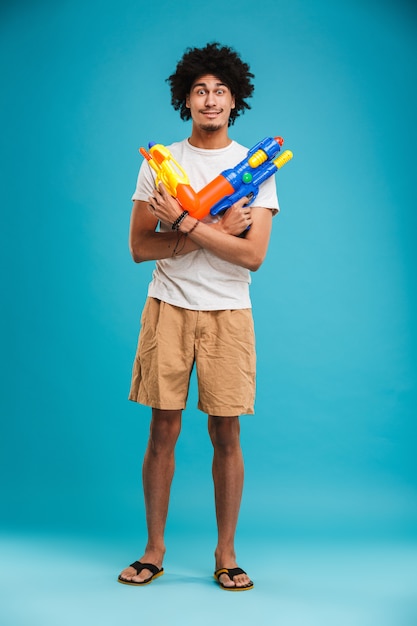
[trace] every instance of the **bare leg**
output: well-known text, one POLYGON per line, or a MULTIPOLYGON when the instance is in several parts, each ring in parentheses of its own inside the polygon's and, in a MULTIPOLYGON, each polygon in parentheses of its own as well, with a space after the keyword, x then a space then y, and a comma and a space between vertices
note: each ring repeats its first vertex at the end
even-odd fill
MULTIPOLYGON (((215 551, 216 569, 237 567, 234 542, 243 488, 244 474, 243 457, 240 444, 240 426, 238 417, 223 417, 209 416, 209 432, 214 449, 213 464, 213 475, 215 494, 216 513, 218 530, 218 543, 215 551)), ((245 574, 238 575, 232 580, 225 574, 220 576, 220 580, 225 586, 238 587, 247 585, 251 579, 245 574)))
MULTIPOLYGON (((148 539, 144 555, 139 560, 144 563, 152 563, 161 569, 165 551, 164 534, 167 516, 171 485, 174 473, 175 463, 174 453, 175 447, 181 428, 181 410, 173 411, 153 409, 149 440, 143 463, 143 483, 148 534, 148 539)), ((121 572, 121 577, 127 581, 140 582, 146 579, 151 575, 150 571, 145 569, 137 575, 133 567, 128 567, 121 572)))

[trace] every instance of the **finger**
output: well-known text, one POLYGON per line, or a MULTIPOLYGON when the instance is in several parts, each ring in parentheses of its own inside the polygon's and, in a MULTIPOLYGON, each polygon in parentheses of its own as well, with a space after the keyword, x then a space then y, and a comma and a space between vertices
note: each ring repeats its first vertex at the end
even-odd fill
POLYGON ((250 200, 248 196, 244 196, 238 201, 240 202, 240 206, 245 207, 247 207, 250 200))
POLYGON ((164 198, 169 195, 167 190, 165 186, 162 182, 160 182, 157 190, 160 195, 164 198))
POLYGON ((156 200, 160 200, 162 197, 162 193, 163 187, 162 183, 159 183, 158 187, 153 190, 153 196, 156 200))
POLYGON ((248 207, 248 203, 249 201, 248 197, 244 196, 237 201, 231 206, 235 208, 235 210, 241 210, 246 207, 248 207))
POLYGON ((158 207, 153 197, 149 198, 148 209, 151 214, 156 216, 156 212, 158 207))

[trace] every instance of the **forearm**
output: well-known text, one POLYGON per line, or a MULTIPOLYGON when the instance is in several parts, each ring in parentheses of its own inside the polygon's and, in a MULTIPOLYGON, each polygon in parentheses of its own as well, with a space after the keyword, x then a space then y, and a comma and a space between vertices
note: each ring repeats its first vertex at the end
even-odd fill
POLYGON ((200 247, 208 250, 220 258, 229 262, 246 268, 252 271, 258 270, 265 257, 269 241, 270 223, 271 217, 268 210, 260 209, 262 213, 258 213, 258 218, 253 221, 250 228, 245 237, 237 237, 229 233, 223 228, 222 220, 214 225, 210 225, 198 221, 194 218, 187 216, 180 225, 180 231, 187 234, 188 245, 191 241, 200 247))
POLYGON ((148 203, 140 200, 135 200, 132 210, 129 235, 129 247, 132 258, 137 264, 146 261, 169 258, 181 254, 186 254, 198 249, 199 245, 191 239, 189 240, 177 231, 167 229, 162 232, 157 230, 159 219, 150 212, 148 203))
MULTIPOLYGON (((203 239, 194 237, 192 231, 188 237, 188 230, 194 231, 197 220, 191 218, 184 221, 190 228, 183 228, 173 231, 160 231, 152 229, 144 230, 132 231, 130 237, 130 250, 133 260, 138 263, 146 261, 165 259, 176 256, 181 256, 197 250, 202 247, 206 247, 219 239, 206 236, 208 231, 215 231, 222 236, 223 247, 229 245, 231 241, 237 238, 223 231, 221 221, 214 223, 207 224, 202 222, 198 222, 199 228, 202 228, 206 235, 203 239), (198 240, 200 239, 209 245, 201 245, 198 240)), ((222 248, 221 242, 218 242, 220 251, 222 248)), ((215 253, 214 249, 210 250, 215 253)), ((211 248, 215 248, 212 244, 211 248)))
MULTIPOLYGON (((135 201, 132 212, 130 228, 129 245, 132 258, 135 262, 140 263, 145 261, 165 259, 186 254, 198 250, 201 246, 196 239, 187 235, 197 221, 191 217, 183 221, 189 226, 180 230, 172 230, 172 226, 181 214, 183 209, 171 197, 166 196, 167 202, 158 204, 153 209, 152 204, 141 201, 135 201), (166 226, 162 231, 157 230, 158 223, 161 219, 165 222, 166 226)), ((244 231, 247 224, 242 216, 228 212, 227 218, 223 217, 219 222, 201 225, 206 230, 222 230, 223 234, 227 232, 230 239, 234 235, 244 231)))
POLYGON ((130 250, 133 260, 137 263, 147 261, 164 259, 189 253, 200 248, 200 245, 180 231, 167 232, 153 231, 141 231, 130 237, 130 250))
POLYGON ((142 201, 135 201, 132 213, 130 231, 130 251, 135 262, 164 259, 189 253, 203 247, 220 258, 253 271, 256 271, 264 260, 269 240, 272 218, 271 210, 246 206, 243 199, 231 207, 218 222, 209 224, 199 221, 188 215, 179 223, 179 231, 171 229, 181 215, 181 208, 162 187, 162 193, 155 192, 157 198, 151 198, 149 203, 142 201), (162 231, 156 231, 159 219, 169 227, 162 231), (246 230, 250 226, 244 238, 235 236, 246 230))

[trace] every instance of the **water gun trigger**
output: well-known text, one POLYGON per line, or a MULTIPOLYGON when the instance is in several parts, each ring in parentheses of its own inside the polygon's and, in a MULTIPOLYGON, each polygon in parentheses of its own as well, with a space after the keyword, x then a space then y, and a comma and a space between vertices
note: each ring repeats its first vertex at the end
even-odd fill
POLYGON ((249 205, 253 203, 258 194, 258 189, 251 190, 248 195, 247 193, 248 202, 247 204, 249 205))

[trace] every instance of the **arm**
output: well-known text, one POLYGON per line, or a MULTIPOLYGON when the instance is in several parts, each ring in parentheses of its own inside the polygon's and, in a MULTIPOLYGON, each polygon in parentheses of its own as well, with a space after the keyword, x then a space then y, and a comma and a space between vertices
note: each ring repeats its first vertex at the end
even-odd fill
MULTIPOLYGON (((168 258, 173 256, 176 245, 178 241, 179 233, 174 231, 166 232, 160 232, 156 231, 159 220, 155 215, 150 212, 148 203, 144 201, 135 200, 133 206, 130 223, 129 242, 129 247, 132 258, 137 263, 145 261, 168 258)), ((192 251, 197 250, 200 246, 191 239, 187 237, 184 245, 181 250, 181 254, 185 254, 192 251)))
MULTIPOLYGON (((272 224, 272 210, 260 207, 252 207, 250 229, 243 238, 229 235, 221 229, 215 230, 203 222, 199 222, 187 238, 192 240, 201 247, 209 250, 220 258, 253 271, 258 270, 265 258, 269 242, 272 224)), ((195 223, 196 219, 189 216, 181 223, 180 230, 191 229, 195 223)), ((236 208, 239 203, 235 203, 226 213, 222 220, 226 219, 227 214, 236 208)))
MULTIPOLYGON (((242 198, 227 211, 219 222, 212 224, 203 223, 188 215, 181 223, 180 232, 189 234, 184 249, 184 253, 192 250, 188 247, 194 245, 192 249, 205 248, 220 258, 253 271, 257 270, 265 258, 269 241, 272 223, 272 212, 268 209, 257 207, 250 208, 245 205, 246 199, 242 198), (243 232, 250 225, 251 227, 244 238, 234 236, 243 232)), ((150 198, 149 205, 153 215, 153 219, 157 218, 168 224, 172 224, 182 212, 181 208, 176 201, 169 195, 164 186, 160 185, 159 190, 155 191, 154 196, 150 198)))
MULTIPOLYGON (((160 219, 171 225, 181 213, 183 208, 166 193, 165 202, 169 207, 169 216, 164 214, 161 202, 155 210, 152 204, 138 200, 134 201, 131 217, 129 237, 129 247, 133 260, 137 263, 149 260, 157 260, 179 255, 183 255, 196 250, 201 247, 195 239, 185 236, 196 220, 192 220, 190 228, 186 230, 162 232, 156 230, 160 219), (180 244, 178 238, 182 238, 180 244)), ((204 226, 209 230, 216 230, 230 236, 238 235, 244 231, 251 222, 249 209, 238 207, 226 212, 225 216, 220 221, 204 226)))

